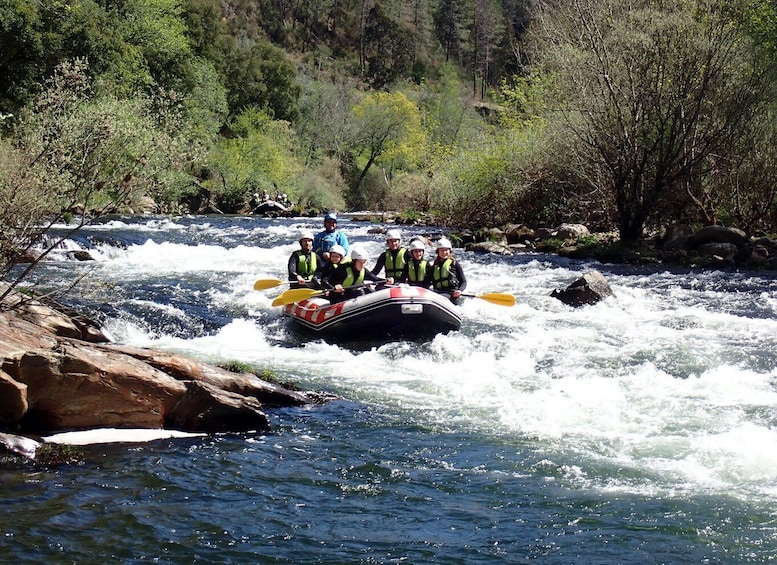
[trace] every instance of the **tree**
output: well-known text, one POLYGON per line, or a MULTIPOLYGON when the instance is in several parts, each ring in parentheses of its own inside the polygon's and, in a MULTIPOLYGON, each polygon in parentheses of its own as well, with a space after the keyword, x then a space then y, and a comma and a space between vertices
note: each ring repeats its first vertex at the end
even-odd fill
POLYGON ((275 191, 292 192, 293 180, 303 171, 295 156, 297 145, 295 137, 287 122, 271 119, 267 113, 257 108, 249 108, 236 117, 230 124, 231 137, 221 139, 214 148, 210 157, 211 167, 217 172, 221 185, 212 187, 224 212, 238 212, 249 199, 252 192, 275 191))
POLYGON ((15 277, 6 292, 18 285, 56 245, 76 232, 93 218, 137 200, 143 195, 177 181, 175 171, 181 174, 192 159, 190 144, 177 134, 185 128, 171 115, 165 116, 159 112, 160 102, 153 103, 139 97, 130 101, 122 101, 104 94, 95 95, 86 73, 87 65, 83 60, 62 64, 35 101, 20 114, 11 138, 0 142, 0 280, 8 277, 20 257, 27 256, 56 223, 62 222, 76 207, 84 210, 65 234, 49 245, 15 277))
POLYGON ((366 65, 366 76, 374 88, 382 88, 395 81, 408 75, 412 67, 417 39, 410 28, 394 21, 386 15, 379 2, 369 11, 364 36, 364 50, 366 65))
POLYGON ((711 0, 670 3, 653 0, 576 0, 572 2, 538 0, 534 15, 535 62, 558 80, 560 96, 558 110, 573 140, 582 146, 584 164, 592 163, 614 197, 618 213, 616 220, 622 241, 640 240, 646 223, 654 219, 662 204, 685 191, 685 187, 709 172, 711 154, 725 154, 760 108, 767 94, 767 67, 732 15, 730 2, 711 0))
POLYGON ((400 92, 394 93, 377 92, 364 97, 352 110, 355 122, 353 144, 356 153, 366 160, 354 183, 351 195, 352 203, 356 208, 367 204, 368 198, 361 192, 363 183, 371 167, 379 161, 388 167, 403 161, 412 162, 421 152, 424 140, 419 110, 416 105, 400 92))
POLYGON ((437 37, 444 49, 446 63, 453 59, 460 63, 468 35, 468 29, 471 18, 468 14, 465 0, 441 0, 437 10, 434 15, 435 28, 437 37))

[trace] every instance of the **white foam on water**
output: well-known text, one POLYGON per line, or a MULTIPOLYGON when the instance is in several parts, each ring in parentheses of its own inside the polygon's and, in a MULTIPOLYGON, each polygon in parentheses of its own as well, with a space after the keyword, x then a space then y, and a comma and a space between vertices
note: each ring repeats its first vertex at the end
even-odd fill
MULTIPOLYGON (((289 224, 262 227, 284 243, 273 248, 149 242, 106 255, 101 262, 106 279, 155 277, 161 274, 203 275, 228 273, 225 283, 204 290, 214 306, 241 313, 214 333, 189 339, 151 335, 127 322, 112 321, 108 329, 123 343, 180 351, 214 363, 240 360, 312 388, 332 389, 355 400, 378 405, 424 425, 440 429, 464 429, 521 444, 528 442, 546 460, 569 470, 566 476, 591 488, 632 492, 724 493, 736 497, 765 496, 777 499, 777 357, 777 317, 750 317, 741 313, 752 305, 768 313, 777 311, 777 302, 769 292, 749 296, 715 289, 713 283, 721 274, 674 275, 667 273, 628 276, 606 275, 616 296, 592 307, 572 309, 549 296, 553 289, 565 287, 590 267, 572 263, 552 266, 537 255, 517 263, 492 257, 485 259, 457 250, 469 280, 468 293, 506 292, 517 296, 517 306, 508 308, 475 298, 464 302, 462 331, 438 336, 426 344, 398 343, 360 352, 316 341, 297 347, 279 345, 286 337, 280 310, 269 305, 285 287, 258 292, 252 286, 258 278, 285 278, 288 255, 298 247, 293 237, 301 227, 320 230, 320 219, 295 219, 289 224)), ((362 244, 374 259, 386 247, 382 235, 368 233, 372 227, 366 223, 348 230, 351 241, 362 244)), ((149 222, 142 229, 153 230, 193 228, 149 222)), ((242 236, 254 229, 237 223, 229 229, 242 236)), ((169 317, 183 315, 178 308, 159 305, 169 317)))

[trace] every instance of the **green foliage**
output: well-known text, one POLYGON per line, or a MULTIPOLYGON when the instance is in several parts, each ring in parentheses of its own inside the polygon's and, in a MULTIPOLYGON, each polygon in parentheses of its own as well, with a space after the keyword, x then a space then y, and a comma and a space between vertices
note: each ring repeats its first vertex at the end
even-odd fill
MULTIPOLYGON (((174 112, 160 113, 160 102, 139 98, 124 102, 103 94, 93 95, 84 61, 62 65, 38 98, 20 114, 12 138, 0 143, 0 252, 0 267, 6 275, 18 253, 29 249, 65 212, 78 206, 96 216, 135 201, 148 192, 162 193, 176 170, 183 175, 183 167, 195 157, 190 153, 192 146, 180 134, 182 127, 174 112)), ((88 222, 88 217, 81 217, 73 232, 88 222)))
POLYGON ((266 190, 273 194, 277 191, 285 192, 294 200, 295 182, 302 170, 295 154, 298 149, 295 136, 288 123, 270 118, 262 109, 250 108, 238 115, 230 124, 231 137, 221 139, 215 146, 210 156, 210 167, 217 173, 219 182, 210 186, 224 212, 237 212, 244 208, 252 193, 266 190))
POLYGON ((363 165, 359 165, 361 170, 348 197, 349 203, 356 208, 368 207, 377 200, 368 190, 364 190, 363 183, 373 165, 380 164, 386 172, 398 167, 412 167, 418 164, 417 159, 422 154, 425 141, 425 133, 421 125, 421 117, 417 106, 401 92, 389 93, 377 92, 365 96, 352 110, 355 124, 353 143, 354 150, 363 165))

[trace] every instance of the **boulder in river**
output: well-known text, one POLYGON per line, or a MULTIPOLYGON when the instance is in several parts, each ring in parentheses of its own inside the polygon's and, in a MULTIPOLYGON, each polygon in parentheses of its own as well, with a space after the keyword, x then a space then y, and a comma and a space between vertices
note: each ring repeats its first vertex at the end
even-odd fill
POLYGON ((586 273, 562 290, 556 289, 552 292, 551 296, 570 306, 576 307, 595 304, 608 297, 614 295, 607 281, 599 271, 594 270, 586 273))
POLYGON ((298 406, 318 401, 319 396, 291 390, 263 380, 251 373, 235 373, 174 353, 102 343, 94 328, 37 301, 11 293, 0 309, 0 425, 3 430, 25 433, 30 432, 91 429, 104 427, 157 429, 167 428, 196 432, 267 430, 269 426, 263 406, 298 406))

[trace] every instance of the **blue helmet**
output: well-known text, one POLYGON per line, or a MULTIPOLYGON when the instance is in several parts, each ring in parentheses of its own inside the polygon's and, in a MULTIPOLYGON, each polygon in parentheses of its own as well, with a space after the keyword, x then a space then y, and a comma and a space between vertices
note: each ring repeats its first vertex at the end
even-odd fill
POLYGON ((334 212, 329 212, 328 211, 324 217, 325 222, 329 220, 335 221, 336 223, 337 219, 337 214, 334 212))

